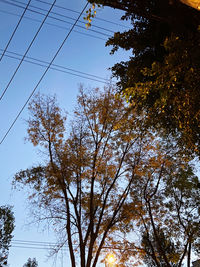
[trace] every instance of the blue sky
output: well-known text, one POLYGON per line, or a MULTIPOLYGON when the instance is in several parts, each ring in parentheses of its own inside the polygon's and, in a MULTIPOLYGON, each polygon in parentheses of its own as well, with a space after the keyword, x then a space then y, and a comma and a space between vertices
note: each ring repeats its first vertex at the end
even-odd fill
MULTIPOLYGON (((48 251, 41 249, 25 248, 13 247, 19 246, 19 240, 43 242, 55 242, 55 237, 51 229, 44 225, 39 226, 27 224, 32 220, 29 210, 25 192, 23 191, 17 192, 11 190, 11 182, 14 175, 17 171, 30 167, 41 160, 41 156, 33 146, 23 140, 26 135, 26 125, 25 120, 29 117, 26 107, 25 109, 8 135, 0 146, 0 160, 1 164, 0 179, 0 205, 4 205, 9 204, 14 206, 14 211, 16 228, 14 232, 13 245, 10 250, 9 259, 10 267, 22 267, 29 257, 36 257, 40 267, 53 266, 71 266, 68 263, 68 258, 59 254, 56 263, 52 257, 46 263, 48 251)), ((54 63, 72 69, 109 79, 111 74, 108 68, 113 66, 113 64, 122 60, 126 60, 129 54, 128 52, 120 51, 114 55, 109 55, 110 48, 105 46, 105 41, 108 35, 112 35, 112 31, 118 31, 126 29, 118 24, 126 25, 119 20, 122 13, 108 8, 105 8, 97 11, 97 18, 111 21, 112 23, 94 19, 91 29, 102 33, 94 32, 86 29, 84 24, 77 24, 85 28, 76 27, 60 52, 54 63), (94 28, 94 26, 105 28, 105 29, 94 28)), ((2 138, 8 129, 43 73, 45 68, 24 61, 1 101, 0 102, 0 110, 1 114, 0 119, 0 138, 2 138)), ((73 20, 65 17, 77 18, 78 13, 67 10, 54 7, 52 11, 63 15, 62 17, 57 14, 50 14, 58 19, 48 18, 27 56, 33 58, 45 61, 50 62, 55 53, 68 32, 71 25, 61 20, 73 23, 73 20)), ((15 53, 23 55, 40 24, 44 16, 40 14, 32 12, 28 10, 17 31, 9 47, 7 52, 0 63, 0 94, 3 92, 18 64, 19 60, 7 57, 6 55, 18 57, 15 53)), ((102 82, 93 81, 54 70, 49 70, 47 74, 36 91, 47 94, 56 94, 60 105, 70 113, 75 105, 79 86, 82 83, 86 87, 104 86, 102 82)), ((0 0, 0 20, 1 18, 0 31, 1 35, 0 42, 0 49, 4 49, 16 25, 23 10, 20 6, 24 6, 28 2, 24 0, 10 0, 8 1, 0 0)), ((56 5, 77 11, 81 11, 86 2, 82 0, 65 1, 57 0, 56 5)), ((36 7, 29 7, 38 12, 47 13, 42 9, 48 9, 49 5, 33 0, 30 4, 36 7)), ((26 247, 29 245, 21 244, 22 247, 26 247)), ((44 0, 50 4, 51 1, 44 0)), ((77 72, 69 71, 76 74, 77 72)))

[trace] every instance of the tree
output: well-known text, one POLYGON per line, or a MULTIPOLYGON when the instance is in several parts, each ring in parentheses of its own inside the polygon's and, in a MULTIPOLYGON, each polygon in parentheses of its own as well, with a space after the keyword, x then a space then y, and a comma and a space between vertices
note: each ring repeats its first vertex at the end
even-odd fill
MULTIPOLYGON (((40 146, 44 160, 43 164, 21 171, 15 175, 14 183, 31 188, 29 198, 35 207, 35 215, 41 220, 46 219, 53 223, 53 228, 63 236, 58 248, 67 242, 69 250, 72 267, 78 265, 82 267, 97 266, 97 262, 102 259, 104 248, 120 246, 119 234, 125 234, 132 231, 133 226, 136 222, 142 233, 146 224, 157 233, 153 224, 161 218, 166 220, 159 223, 167 228, 161 229, 165 235, 174 213, 179 214, 174 222, 172 233, 177 234, 177 227, 186 233, 179 238, 183 241, 181 249, 184 245, 188 251, 189 244, 196 240, 198 225, 197 216, 193 208, 199 205, 197 192, 192 197, 190 191, 195 189, 195 181, 197 186, 198 182, 187 164, 189 158, 178 149, 172 136, 163 137, 152 130, 148 130, 143 126, 144 117, 139 117, 122 98, 116 96, 113 88, 106 88, 102 93, 98 88, 86 93, 81 89, 78 99, 78 105, 74 112, 73 120, 67 134, 65 126, 65 117, 58 106, 54 97, 46 97, 38 95, 29 106, 31 116, 28 121, 28 139, 36 146, 40 146), (188 185, 185 190, 180 196, 173 188, 181 189, 183 182, 188 185), (186 171, 181 173, 183 165, 189 173, 185 175, 186 171), (140 223, 145 215, 146 219, 144 226, 140 223), (188 177, 192 178, 192 182, 187 182, 188 177), (155 218, 150 214, 158 214, 155 218), (188 221, 188 213, 192 219, 188 221), (179 196, 185 199, 180 201, 179 196), (192 221, 193 228, 189 227, 192 221), (164 205, 167 199, 168 204, 164 205), (187 203, 186 207, 182 203, 187 203)), ((124 241, 122 245, 124 250, 126 244, 124 241)))
POLYGON ((180 146, 200 156, 200 138, 199 113, 200 91, 199 87, 200 55, 199 49, 200 37, 199 24, 200 26, 200 12, 188 6, 177 0, 132 1, 122 0, 115 1, 109 0, 88 1, 124 10, 125 14, 122 19, 130 20, 132 24, 132 29, 121 33, 117 31, 113 37, 108 40, 106 44, 113 46, 111 53, 115 52, 120 48, 127 50, 132 50, 133 55, 128 61, 115 64, 112 68, 113 75, 119 78, 119 91, 140 111, 146 111, 148 115, 147 120, 147 125, 155 126, 159 129, 161 126, 167 131, 178 135, 180 146))
MULTIPOLYGON (((142 236, 141 246, 143 247, 145 253, 144 254, 144 260, 145 264, 149 267, 160 266, 167 266, 160 252, 160 249, 156 240, 154 234, 146 233, 146 231, 145 231, 142 236)), ((171 259, 175 258, 176 254, 176 248, 174 247, 174 243, 168 238, 167 240, 167 238, 161 230, 160 232, 157 228, 158 237, 162 246, 162 247, 165 252, 166 257, 169 259, 171 258, 171 259)), ((170 266, 172 267, 176 267, 179 265, 173 262, 170 262, 170 266)))
POLYGON ((14 229, 14 216, 10 206, 1 206, 0 209, 0 266, 7 266, 7 263, 9 248, 12 237, 12 233, 14 229))
MULTIPOLYGON (((165 267, 181 267, 184 260, 187 260, 187 267, 191 267, 191 251, 198 253, 199 249, 200 223, 199 219, 200 215, 200 202, 198 185, 199 179, 193 174, 193 167, 173 151, 173 147, 169 146, 165 151, 166 152, 159 155, 154 153, 155 158, 148 161, 141 162, 139 172, 142 175, 134 181, 134 187, 132 187, 130 194, 132 201, 123 211, 126 219, 126 233, 139 233, 139 239, 135 238, 133 242, 123 240, 123 248, 125 249, 125 243, 129 258, 132 253, 132 249, 134 249, 133 258, 137 254, 148 266, 165 267)), ((121 223, 123 228, 124 222, 121 223)))
POLYGON ((38 265, 37 260, 36 262, 36 258, 31 259, 30 257, 27 261, 28 262, 24 264, 23 267, 37 267, 38 265))
POLYGON ((31 116, 28 122, 28 139, 34 146, 40 146, 45 157, 44 163, 26 170, 21 171, 15 175, 14 182, 32 189, 29 198, 36 207, 35 212, 38 213, 39 219, 49 219, 56 231, 63 235, 63 244, 67 241, 72 267, 79 266, 84 267, 97 266, 97 262, 101 257, 101 252, 105 244, 107 244, 121 220, 121 209, 128 199, 129 192, 142 154, 147 150, 147 145, 152 139, 151 133, 144 134, 142 123, 133 111, 129 111, 126 101, 116 96, 113 88, 106 88, 102 93, 98 88, 86 93, 81 89, 78 99, 78 105, 74 113, 73 121, 67 134, 65 126, 65 117, 58 106, 54 97, 46 97, 38 95, 29 106, 31 116), (79 257, 75 257, 78 253, 79 257))

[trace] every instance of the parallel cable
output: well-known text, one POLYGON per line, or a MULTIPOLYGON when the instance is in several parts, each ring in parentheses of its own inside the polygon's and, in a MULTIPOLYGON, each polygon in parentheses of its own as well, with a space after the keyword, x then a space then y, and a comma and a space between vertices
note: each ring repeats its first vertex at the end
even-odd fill
MULTIPOLYGON (((112 35, 105 33, 95 30, 91 29, 92 28, 87 29, 86 27, 78 25, 75 26, 77 27, 85 30, 89 30, 88 31, 97 33, 107 37, 112 37, 112 35)), ((72 23, 67 21, 56 17, 54 16, 50 16, 48 17, 54 20, 58 21, 72 25, 74 24, 72 23)), ((10 2, 7 0, 0 0, 0 2, 1 2, 14 6, 24 9, 24 7, 19 5, 20 4, 17 4, 10 2)), ((45 16, 45 14, 43 13, 29 8, 28 10, 33 13, 39 14, 40 15, 45 16)))
MULTIPOLYGON (((11 247, 24 248, 42 249, 53 249, 53 245, 54 246, 61 245, 62 245, 61 250, 67 250, 69 246, 61 244, 55 242, 50 242, 32 241, 18 240, 14 240, 12 241, 11 242, 11 247), (52 246, 52 247, 44 247, 46 246, 52 246)), ((117 247, 117 243, 116 246, 103 246, 102 249, 105 250, 109 249, 116 250, 122 250, 122 248, 118 246, 117 247)), ((135 247, 133 248, 126 248, 125 250, 129 251, 133 250, 134 251, 141 248, 135 247)), ((73 244, 73 246, 75 246, 76 247, 78 245, 73 244)), ((119 243, 120 245, 122 244, 120 243, 119 243)), ((124 251, 124 248, 123 249, 124 251)))
MULTIPOLYGON (((80 71, 70 68, 56 64, 52 64, 50 68, 51 69, 61 72, 69 74, 83 78, 99 82, 104 83, 109 82, 109 80, 105 78, 95 75, 80 71), (84 75, 88 76, 90 77, 81 76, 84 75), (71 73, 71 71, 74 72, 76 73, 71 73), (77 73, 79 74, 74 74, 77 73)), ((24 62, 25 62, 39 66, 44 67, 49 64, 49 62, 31 57, 26 56, 24 60, 24 62), (45 63, 46 65, 44 65, 45 63), (35 61, 37 62, 34 62, 35 61), (43 64, 40 64, 41 63, 43 64)), ((7 54, 4 56, 12 59, 20 60, 20 59, 22 56, 21 54, 14 52, 8 51, 6 52, 12 55, 7 55, 7 54), (14 55, 16 56, 11 56, 14 55), (19 56, 20 58, 18 58, 19 56)), ((1 48, 0 51, 2 50, 1 48)))
MULTIPOLYGON (((45 250, 43 249, 47 250, 49 248, 41 247, 37 247, 25 246, 13 245, 10 247, 16 248, 20 248, 33 249, 42 249, 45 250)), ((62 250, 67 250, 67 248, 59 248, 62 250)), ((50 247, 49 249, 51 249, 50 247)))
MULTIPOLYGON (((96 20, 108 23, 113 25, 122 27, 128 29, 130 29, 130 27, 119 23, 115 22, 105 19, 97 17, 95 17, 95 21, 96 20)), ((57 5, 55 5, 55 7, 62 10, 66 10, 71 12, 74 13, 79 14, 79 12, 73 9, 68 8, 63 6, 57 5)), ((40 0, 36 0, 34 1, 39 2, 47 5, 51 5, 51 3, 44 1, 40 0)), ((10 0, 13 1, 15 2, 15 0, 10 0)))
POLYGON ((4 141, 10 131, 16 122, 26 106, 33 95, 43 79, 46 74, 50 68, 53 62, 64 45, 66 41, 70 35, 84 11, 87 8, 88 4, 87 2, 85 6, 79 15, 75 22, 68 33, 64 39, 62 43, 55 54, 45 71, 38 82, 28 98, 18 114, 17 115, 13 122, 1 140, 0 145, 4 141))
MULTIPOLYGON (((51 69, 60 72, 64 73, 78 77, 83 78, 88 80, 97 82, 105 84, 109 82, 109 80, 102 77, 101 77, 91 74, 84 72, 79 71, 62 66, 55 64, 51 64, 53 65, 49 68, 51 69), (85 75, 91 76, 92 77, 82 76, 85 75), (72 73, 75 72, 79 73, 81 74, 72 73), (74 72, 69 72, 72 71, 74 72), (56 67, 53 67, 54 66, 56 67)), ((46 68, 49 63, 49 62, 41 60, 38 60, 38 62, 40 62, 40 61, 45 63, 45 66, 44 64, 35 62, 25 59, 24 58, 24 62, 25 62, 38 66, 46 68)), ((13 59, 19 60, 21 59, 15 56, 6 55, 4 56, 13 59)), ((37 60, 33 58, 32 58, 32 60, 37 60)))
POLYGON ((23 240, 15 239, 10 241, 12 242, 11 243, 15 242, 16 243, 20 243, 20 242, 24 243, 37 244, 41 244, 39 245, 43 244, 50 245, 48 244, 52 245, 56 245, 58 243, 54 242, 40 241, 27 240, 23 240))
MULTIPOLYGON (((87 33, 75 30, 72 31, 86 36, 87 36, 101 40, 105 41, 108 40, 99 36, 97 36, 87 33)), ((51 23, 47 22, 44 23, 47 25, 48 25, 62 29, 67 30, 69 30, 69 28, 66 28, 66 27, 51 23)), ((20 17, 21 16, 17 14, 12 12, 7 11, 0 9, 0 12, 3 13, 11 15, 20 17)), ((25 16, 24 17, 24 18, 35 22, 41 22, 41 20, 36 19, 25 16)))
MULTIPOLYGON (((55 12, 51 12, 51 14, 62 17, 68 19, 75 21, 76 19, 62 14, 55 12)), ((107 31, 111 33, 114 33, 114 31, 107 28, 95 25, 92 25, 92 27, 97 28, 102 30, 107 31)), ((47 9, 46 9, 32 5, 29 5, 30 9, 31 7, 37 10, 45 11, 46 13, 47 9)), ((24 5, 24 3, 20 1, 16 0, 8 0, 10 1, 16 3, 14 4, 18 3, 22 5, 24 5)), ((83 21, 79 21, 79 23, 81 23, 85 25, 86 23, 83 21)), ((6 0, 1 0, 4 1, 6 0)), ((7 0, 6 2, 8 2, 7 0)))
POLYGON ((10 43, 12 40, 22 20, 28 8, 31 1, 32 0, 29 0, 19 20, 10 38, 9 39, 9 40, 1 56, 0 61, 0 63, 2 59, 7 50, 7 49, 10 44, 10 43))
MULTIPOLYGON (((127 26, 122 24, 118 23, 108 20, 96 17, 95 16, 95 20, 97 20, 109 23, 110 24, 111 24, 122 27, 129 29, 131 28, 127 26)), ((78 11, 64 7, 65 6, 55 5, 55 7, 60 9, 69 11, 75 13, 79 13, 78 11)), ((37 2, 43 3, 49 5, 51 4, 45 1, 39 0, 34 0, 37 2)))
POLYGON ((44 250, 49 249, 49 250, 51 249, 55 249, 59 247, 61 245, 63 246, 59 248, 61 249, 64 250, 67 250, 67 245, 59 244, 60 243, 45 242, 29 241, 24 241, 22 240, 14 241, 15 240, 11 241, 11 247, 23 248, 40 249, 46 249, 44 250))
POLYGON ((11 78, 3 92, 1 96, 0 95, 0 99, 1 101, 4 95, 8 89, 16 74, 24 60, 24 59, 26 56, 31 47, 40 31, 43 25, 52 9, 56 1, 57 0, 54 0, 54 1, 45 17, 40 26, 31 42, 28 47, 20 62, 11 78))

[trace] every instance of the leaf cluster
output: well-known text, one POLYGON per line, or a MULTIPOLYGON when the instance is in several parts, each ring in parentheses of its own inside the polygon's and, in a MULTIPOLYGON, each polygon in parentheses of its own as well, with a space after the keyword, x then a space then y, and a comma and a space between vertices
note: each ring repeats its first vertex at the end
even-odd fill
POLYGON ((12 233, 14 229, 14 216, 10 206, 1 206, 0 209, 0 266, 7 266, 7 263, 9 248, 12 237, 12 233))
POLYGON ((96 267, 104 247, 117 247, 121 266, 127 266, 134 258, 138 258, 138 262, 150 257, 150 262, 158 262, 157 267, 178 263, 179 267, 189 248, 198 249, 199 223, 199 208, 198 179, 193 172, 193 167, 189 162, 191 158, 187 155, 177 146, 177 142, 173 135, 165 135, 146 126, 146 112, 138 114, 137 110, 133 108, 110 87, 102 89, 96 88, 86 92, 81 86, 77 101, 77 106, 74 111, 73 119, 66 128, 65 118, 54 97, 36 96, 29 107, 32 116, 28 119, 28 139, 35 145, 41 148, 45 156, 44 162, 40 165, 18 172, 14 178, 14 185, 19 184, 29 188, 29 199, 34 206, 39 220, 46 219, 53 224, 53 228, 58 232, 62 233, 63 243, 67 242, 70 251, 71 265, 75 267, 78 262, 75 255, 79 255, 80 267, 91 266, 96 267), (131 242, 128 235, 134 232, 138 232, 140 237, 150 237, 141 242, 137 241, 131 242), (154 250, 149 254, 147 245, 151 243, 154 250))
POLYGON ((129 20, 132 24, 132 28, 124 32, 116 32, 113 37, 108 40, 106 44, 113 47, 111 53, 115 52, 120 48, 132 51, 132 56, 128 61, 115 64, 112 68, 113 75, 120 79, 118 84, 120 92, 140 111, 146 111, 149 117, 147 121, 147 125, 155 126, 158 129, 162 127, 168 132, 178 135, 180 146, 199 156, 200 147, 199 140, 199 135, 200 131, 199 124, 199 105, 200 99, 199 90, 199 66, 200 68, 199 55, 200 34, 199 30, 200 20, 200 15, 199 11, 188 6, 177 0, 132 1, 122 0, 115 1, 109 0, 99 2, 103 5, 123 10, 125 13, 122 19, 129 20))

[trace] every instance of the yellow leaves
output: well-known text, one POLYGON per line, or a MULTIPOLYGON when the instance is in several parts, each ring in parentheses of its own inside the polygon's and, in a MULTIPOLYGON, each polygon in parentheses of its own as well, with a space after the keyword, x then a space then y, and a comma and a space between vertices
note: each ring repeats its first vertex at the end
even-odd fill
POLYGON ((29 105, 29 111, 33 116, 28 121, 28 140, 30 140, 34 146, 41 145, 46 148, 48 148, 49 142, 60 143, 63 137, 63 133, 65 129, 64 124, 67 116, 62 116, 60 108, 57 105, 55 97, 45 96, 38 94, 32 101, 29 105))
POLYGON ((86 25, 87 30, 90 26, 91 28, 91 23, 93 18, 95 18, 96 14, 96 10, 94 9, 101 7, 101 5, 93 3, 90 7, 86 12, 86 17, 85 15, 84 20, 88 21, 86 24, 86 25))

